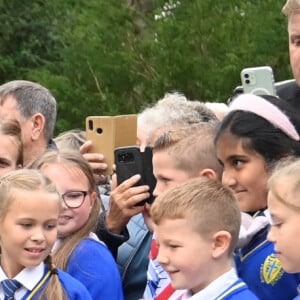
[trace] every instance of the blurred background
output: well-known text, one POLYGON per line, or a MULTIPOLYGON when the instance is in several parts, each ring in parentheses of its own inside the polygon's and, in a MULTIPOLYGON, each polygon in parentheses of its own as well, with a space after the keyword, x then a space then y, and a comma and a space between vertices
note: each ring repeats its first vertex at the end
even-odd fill
POLYGON ((0 84, 15 79, 25 79, 39 82, 51 90, 58 102, 58 117, 56 133, 73 128, 84 128, 84 118, 89 115, 109 115, 135 113, 148 104, 156 101, 167 92, 178 91, 185 94, 187 98, 213 102, 226 102, 236 86, 240 85, 240 71, 246 67, 268 65, 273 68, 276 81, 292 78, 289 63, 287 25, 281 9, 285 1, 263 0, 182 0, 178 1, 142 0, 72 0, 0 0, 0 84))

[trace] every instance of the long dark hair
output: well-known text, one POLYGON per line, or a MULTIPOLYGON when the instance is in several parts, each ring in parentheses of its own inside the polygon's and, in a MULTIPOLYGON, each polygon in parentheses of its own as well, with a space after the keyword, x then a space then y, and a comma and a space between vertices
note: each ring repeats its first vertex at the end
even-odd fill
MULTIPOLYGON (((300 142, 291 138, 284 132, 262 117, 254 113, 241 110, 233 110, 227 114, 219 125, 216 132, 215 139, 215 144, 222 135, 227 132, 238 138, 242 139, 242 143, 243 147, 254 151, 262 156, 265 160, 268 167, 272 167, 279 159, 290 156, 300 156, 300 142)), ((300 120, 291 107, 287 102, 274 96, 264 95, 265 96, 260 96, 281 110, 289 119, 294 126, 297 132, 300 134, 300 120)))

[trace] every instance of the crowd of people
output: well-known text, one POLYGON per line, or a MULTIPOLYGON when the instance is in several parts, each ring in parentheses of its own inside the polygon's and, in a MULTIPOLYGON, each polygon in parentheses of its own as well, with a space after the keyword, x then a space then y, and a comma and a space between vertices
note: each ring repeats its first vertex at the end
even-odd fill
POLYGON ((56 100, 48 89, 35 82, 20 80, 10 81, 0 86, 0 248, 0 299, 54 299, 177 300, 240 299, 285 300, 300 299, 300 239, 296 238, 300 222, 300 115, 300 0, 288 0, 282 9, 288 20, 290 62, 295 80, 277 86, 277 96, 245 94, 236 95, 228 106, 189 100, 179 92, 168 93, 154 104, 141 110, 137 118, 137 145, 142 153, 149 146, 152 151, 152 169, 157 184, 152 192, 147 184, 139 185, 142 174, 136 174, 118 185, 117 175, 103 176, 103 172, 108 166, 102 153, 90 153, 92 142, 87 140, 84 130, 75 129, 53 137, 57 111, 56 100), (146 202, 151 192, 154 197, 153 203, 146 202))

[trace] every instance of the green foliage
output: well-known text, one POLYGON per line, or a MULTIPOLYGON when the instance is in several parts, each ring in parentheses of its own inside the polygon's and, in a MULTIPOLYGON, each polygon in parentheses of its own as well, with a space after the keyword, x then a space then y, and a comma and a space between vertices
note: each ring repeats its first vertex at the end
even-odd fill
POLYGON ((37 81, 49 88, 57 99, 59 108, 57 127, 57 133, 71 128, 84 127, 84 118, 89 115, 109 115, 138 112, 141 107, 162 97, 165 92, 180 91, 192 99, 207 101, 226 101, 236 86, 240 84, 239 74, 242 68, 261 65, 269 65, 273 67, 277 81, 291 78, 288 58, 286 22, 280 12, 282 3, 275 1, 208 0, 180 1, 153 0, 135 1, 135 8, 126 6, 127 1, 87 0, 54 0, 50 1, 26 0, 1 0, 0 5, 0 81, 4 82, 14 79, 25 79, 37 81))

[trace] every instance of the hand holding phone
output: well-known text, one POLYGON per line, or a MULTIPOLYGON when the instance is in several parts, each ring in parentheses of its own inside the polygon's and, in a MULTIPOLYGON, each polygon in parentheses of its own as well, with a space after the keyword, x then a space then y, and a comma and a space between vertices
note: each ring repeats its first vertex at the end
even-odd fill
POLYGON ((114 161, 114 149, 118 147, 125 146, 135 145, 136 141, 137 129, 137 116, 134 114, 130 115, 106 116, 90 116, 86 118, 86 135, 87 139, 92 141, 92 146, 89 150, 90 153, 100 153, 104 155, 104 160, 103 162, 107 164, 107 168, 104 173, 104 175, 112 175, 114 171, 113 167, 114 161))
POLYGON ((145 201, 143 201, 138 205, 142 205, 146 202, 151 204, 154 200, 153 193, 156 183, 156 180, 153 174, 152 161, 152 147, 146 147, 144 152, 140 152, 139 147, 135 146, 131 147, 120 147, 115 149, 115 156, 116 172, 118 185, 120 184, 134 175, 139 174, 141 175, 141 179, 137 183, 136 185, 148 185, 149 189, 150 197, 145 201))

